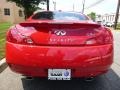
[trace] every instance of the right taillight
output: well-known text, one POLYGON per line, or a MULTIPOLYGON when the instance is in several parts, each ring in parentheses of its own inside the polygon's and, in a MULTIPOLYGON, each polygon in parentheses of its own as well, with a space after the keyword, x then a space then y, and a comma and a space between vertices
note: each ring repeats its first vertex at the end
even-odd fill
POLYGON ((97 43, 98 42, 94 39, 89 39, 84 43, 87 45, 96 45, 97 43))
POLYGON ((88 45, 98 45, 111 44, 113 43, 113 36, 111 32, 108 28, 104 28, 106 29, 101 30, 99 34, 93 37, 88 39, 89 40, 86 40, 85 44, 88 45))
POLYGON ((109 28, 106 28, 105 32, 106 31, 104 35, 105 39, 105 44, 112 44, 113 42, 113 36, 109 28))

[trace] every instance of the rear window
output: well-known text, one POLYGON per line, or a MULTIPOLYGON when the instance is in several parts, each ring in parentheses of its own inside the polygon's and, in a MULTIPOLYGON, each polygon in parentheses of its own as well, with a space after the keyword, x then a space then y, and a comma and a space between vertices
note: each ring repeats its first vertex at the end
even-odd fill
POLYGON ((40 13, 36 13, 32 18, 32 19, 43 20, 88 20, 88 18, 86 16, 79 13, 75 13, 65 12, 38 12, 40 13))

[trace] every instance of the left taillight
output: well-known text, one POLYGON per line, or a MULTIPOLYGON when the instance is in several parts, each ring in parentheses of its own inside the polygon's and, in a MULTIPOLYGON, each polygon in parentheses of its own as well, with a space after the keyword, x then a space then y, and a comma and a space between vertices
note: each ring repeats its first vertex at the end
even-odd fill
POLYGON ((7 33, 7 41, 14 43, 21 44, 34 44, 34 43, 30 36, 28 36, 24 35, 17 30, 17 28, 11 28, 7 33))

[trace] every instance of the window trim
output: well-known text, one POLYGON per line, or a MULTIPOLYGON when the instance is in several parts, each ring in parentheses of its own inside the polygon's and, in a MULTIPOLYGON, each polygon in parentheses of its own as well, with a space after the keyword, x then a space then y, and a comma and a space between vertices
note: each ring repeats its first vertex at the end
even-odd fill
POLYGON ((4 8, 4 15, 6 16, 10 16, 10 8, 4 8))
POLYGON ((19 17, 23 17, 23 11, 21 9, 18 11, 19 17))

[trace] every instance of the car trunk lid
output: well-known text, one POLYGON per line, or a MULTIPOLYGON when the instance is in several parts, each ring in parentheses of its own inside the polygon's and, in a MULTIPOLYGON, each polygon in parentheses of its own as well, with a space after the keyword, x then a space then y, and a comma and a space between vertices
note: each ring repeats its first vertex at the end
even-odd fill
POLYGON ((67 22, 56 22, 48 23, 44 22, 42 23, 22 23, 19 25, 26 27, 33 27, 38 31, 34 33, 30 36, 32 40, 33 40, 35 44, 40 45, 50 45, 54 46, 52 45, 59 46, 77 46, 84 45, 86 41, 87 40, 94 37, 98 35, 100 30, 100 25, 93 23, 83 23, 67 22))

